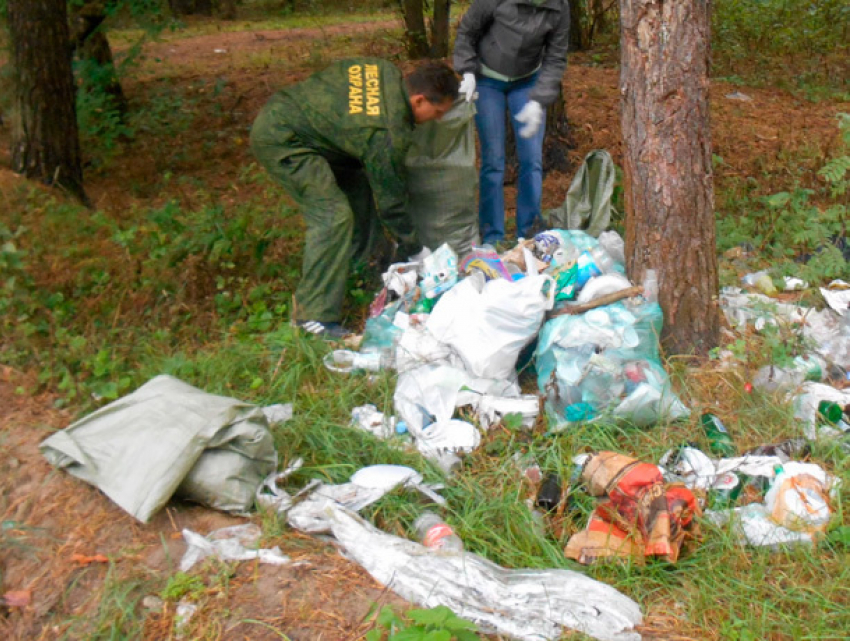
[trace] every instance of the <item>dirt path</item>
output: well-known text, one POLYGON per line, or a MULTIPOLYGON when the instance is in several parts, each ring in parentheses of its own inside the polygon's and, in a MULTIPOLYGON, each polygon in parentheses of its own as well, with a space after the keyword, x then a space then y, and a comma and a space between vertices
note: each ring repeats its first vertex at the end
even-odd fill
MULTIPOLYGON (((247 521, 201 507, 173 502, 145 525, 136 521, 94 488, 62 472, 54 471, 38 451, 38 443, 54 430, 64 428, 71 420, 69 413, 51 408, 55 399, 46 393, 33 398, 16 394, 15 389, 25 382, 21 373, 0 366, 0 444, 0 510, 3 527, 0 555, 3 591, 22 591, 31 598, 29 605, 0 616, 0 637, 11 640, 77 638, 113 624, 122 607, 141 615, 141 596, 157 594, 174 573, 185 548, 180 532, 185 527, 201 533, 247 521)), ((225 639, 281 639, 280 635, 262 624, 282 630, 293 640, 357 638, 368 628, 362 622, 373 602, 402 603, 386 592, 357 566, 342 559, 333 548, 314 539, 290 532, 268 544, 277 544, 294 560, 293 566, 277 567, 247 562, 236 565, 226 579, 226 589, 212 577, 204 576, 210 584, 196 601, 200 608, 187 630, 188 638, 200 638, 218 628, 225 639)), ((152 639, 168 638, 173 625, 174 610, 167 605, 145 610, 144 637, 152 639)))

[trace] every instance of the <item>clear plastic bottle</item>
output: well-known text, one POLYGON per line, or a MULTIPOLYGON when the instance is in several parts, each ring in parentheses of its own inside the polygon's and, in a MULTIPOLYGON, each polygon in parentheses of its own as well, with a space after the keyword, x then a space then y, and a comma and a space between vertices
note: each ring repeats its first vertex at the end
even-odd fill
POLYGON ((576 283, 579 288, 584 286, 589 279, 612 271, 615 262, 601 246, 597 246, 585 251, 578 256, 576 264, 578 269, 576 283))
POLYGON ((649 303, 656 303, 658 300, 658 294, 659 288, 656 269, 648 269, 645 273, 642 286, 643 288, 643 298, 649 303))
POLYGON ((605 249, 600 245, 598 245, 591 249, 590 252, 594 259, 594 261, 603 274, 612 272, 615 266, 615 261, 605 249))
POLYGON ((388 350, 369 352, 356 352, 349 350, 333 350, 324 357, 323 362, 328 370, 339 373, 350 373, 356 371, 378 371, 392 367, 392 352, 388 350))
POLYGON ((783 367, 772 365, 762 367, 753 378, 753 386, 764 391, 773 392, 781 389, 797 387, 806 381, 821 381, 828 370, 828 364, 820 356, 813 354, 808 355, 796 357, 790 365, 783 367))
POLYGON ((429 511, 422 514, 414 523, 414 529, 423 546, 433 550, 439 550, 445 552, 459 553, 463 551, 463 542, 445 522, 439 515, 429 511))

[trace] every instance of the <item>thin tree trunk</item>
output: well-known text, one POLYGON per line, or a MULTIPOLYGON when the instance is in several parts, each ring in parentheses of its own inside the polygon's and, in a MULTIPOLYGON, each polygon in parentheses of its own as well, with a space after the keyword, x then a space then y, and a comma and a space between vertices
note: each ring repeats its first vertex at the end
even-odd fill
POLYGON ((208 16, 212 15, 212 0, 169 0, 169 5, 172 11, 176 16, 197 15, 203 15, 208 16))
POLYGON ((89 0, 81 5, 72 5, 70 22, 71 40, 80 60, 88 60, 93 62, 104 71, 102 83, 102 89, 111 96, 114 105, 121 117, 127 113, 127 101, 122 89, 107 36, 100 28, 105 18, 106 13, 105 8, 106 3, 102 0, 89 0))
POLYGON ((546 130, 543 149, 543 172, 555 171, 562 172, 568 172, 570 168, 568 152, 576 147, 567 113, 565 97, 561 85, 557 100, 548 107, 546 115, 546 130))
POLYGON ((424 16, 424 5, 423 0, 400 0, 403 18, 405 26, 406 45, 409 58, 415 60, 427 57, 429 48, 424 16))
POLYGON ((236 17, 236 0, 219 0, 219 14, 222 19, 227 20, 234 20, 236 17))
POLYGON ((584 0, 574 0, 569 3, 570 11, 570 28, 569 51, 583 51, 588 47, 585 38, 584 24, 587 20, 587 7, 584 0))
POLYGON ((448 57, 449 45, 450 19, 451 0, 434 0, 433 19, 431 33, 431 44, 429 53, 429 57, 433 59, 448 57))
POLYGON ((67 17, 66 0, 7 0, 8 16, 11 39, 11 59, 15 77, 14 87, 15 115, 12 127, 12 169, 30 178, 39 179, 48 184, 59 184, 83 201, 87 202, 83 186, 82 167, 76 117, 69 30, 67 17))
POLYGON ((719 335, 718 284, 708 102, 710 0, 621 0, 621 69, 622 129, 625 140, 626 255, 628 272, 634 282, 640 282, 646 269, 656 269, 659 282, 659 301, 664 312, 663 344, 670 352, 704 354, 717 345, 719 335))

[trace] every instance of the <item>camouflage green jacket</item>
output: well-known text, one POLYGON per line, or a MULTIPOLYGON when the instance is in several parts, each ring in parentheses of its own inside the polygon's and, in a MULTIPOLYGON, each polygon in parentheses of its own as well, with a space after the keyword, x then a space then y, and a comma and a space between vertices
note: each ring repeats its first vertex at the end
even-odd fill
POLYGON ((403 77, 399 69, 391 63, 375 58, 356 58, 339 61, 301 82, 279 91, 271 100, 285 104, 286 125, 294 131, 302 143, 326 157, 332 163, 351 164, 352 158, 361 163, 368 177, 381 218, 391 220, 406 217, 407 192, 405 159, 414 125, 413 115, 403 77))

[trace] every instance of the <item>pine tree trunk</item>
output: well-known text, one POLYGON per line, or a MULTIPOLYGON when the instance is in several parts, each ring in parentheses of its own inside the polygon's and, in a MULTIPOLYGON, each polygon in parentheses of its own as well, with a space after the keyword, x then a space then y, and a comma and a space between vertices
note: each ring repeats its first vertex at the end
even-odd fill
POLYGON ((14 88, 15 114, 12 127, 12 169, 30 178, 39 179, 48 184, 60 184, 85 203, 75 105, 74 84, 71 63, 71 49, 66 4, 66 0, 7 0, 9 26, 11 37, 11 59, 15 77, 14 88))
POLYGON ((449 47, 450 17, 451 0, 434 0, 433 19, 431 33, 431 44, 429 53, 429 57, 433 59, 443 58, 448 56, 449 47))
POLYGON ((405 38, 408 56, 412 60, 417 60, 427 57, 429 50, 427 35, 424 16, 424 5, 423 0, 400 0, 405 29, 405 38))
POLYGON ((670 352, 705 354, 719 342, 718 283, 708 102, 708 79, 710 16, 710 0, 621 0, 621 69, 622 129, 625 141, 626 256, 628 272, 633 281, 640 283, 646 269, 656 269, 659 282, 659 301, 664 312, 663 344, 670 352))

